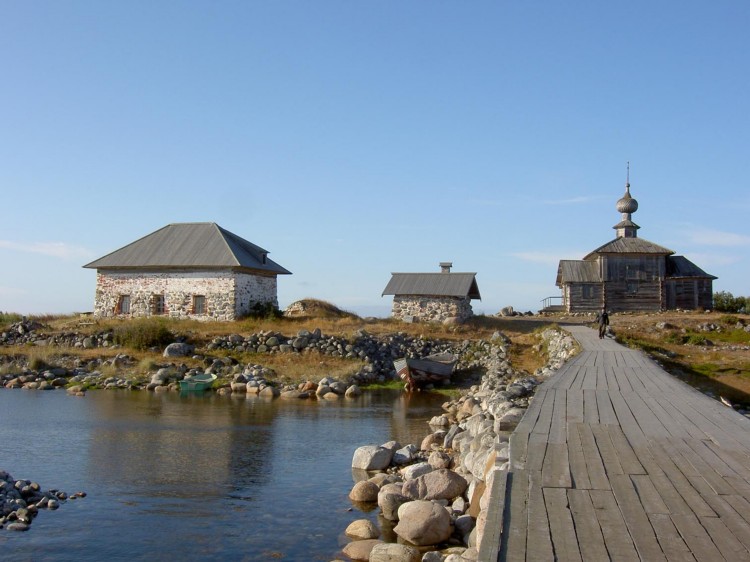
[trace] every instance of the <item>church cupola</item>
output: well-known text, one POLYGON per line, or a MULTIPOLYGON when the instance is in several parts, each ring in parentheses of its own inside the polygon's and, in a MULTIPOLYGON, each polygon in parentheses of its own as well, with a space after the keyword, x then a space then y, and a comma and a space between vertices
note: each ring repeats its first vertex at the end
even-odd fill
POLYGON ((628 164, 626 184, 624 196, 617 201, 616 208, 619 213, 621 213, 622 219, 618 224, 613 227, 617 232, 617 238, 637 238, 637 231, 640 227, 631 220, 632 214, 638 210, 638 201, 632 197, 630 193, 629 172, 629 162, 628 164))

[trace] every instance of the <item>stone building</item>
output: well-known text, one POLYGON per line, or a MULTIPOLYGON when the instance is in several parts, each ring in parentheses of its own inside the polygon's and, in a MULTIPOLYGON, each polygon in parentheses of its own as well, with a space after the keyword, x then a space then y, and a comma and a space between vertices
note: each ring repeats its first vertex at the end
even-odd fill
POLYGON ((416 321, 439 322, 462 322, 474 315, 470 300, 481 298, 475 277, 477 273, 451 273, 452 262, 440 263, 441 273, 392 273, 391 279, 381 295, 393 295, 392 317, 410 322, 416 321))
POLYGON ((716 277, 707 273, 683 256, 674 255, 673 251, 637 236, 639 226, 632 221, 632 214, 638 210, 638 202, 630 195, 630 184, 627 180, 624 196, 617 201, 616 207, 621 216, 621 221, 613 227, 616 231, 616 238, 594 250, 581 260, 560 260, 555 284, 562 289, 562 308, 567 312, 592 312, 600 310, 604 307, 613 312, 630 311, 656 311, 674 309, 711 309, 713 296, 712 282, 716 277))
POLYGON ((83 267, 97 270, 94 315, 98 317, 132 317, 161 316, 207 320, 232 320, 252 312, 278 307, 277 290, 277 275, 291 273, 268 258, 268 251, 212 223, 175 223, 166 226, 83 267))

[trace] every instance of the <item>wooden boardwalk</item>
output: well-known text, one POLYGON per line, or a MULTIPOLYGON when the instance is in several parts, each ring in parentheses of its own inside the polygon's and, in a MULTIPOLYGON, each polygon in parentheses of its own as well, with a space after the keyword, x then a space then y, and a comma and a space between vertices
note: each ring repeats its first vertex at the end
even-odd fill
POLYGON ((750 421, 719 402, 709 398, 669 375, 643 354, 624 347, 609 339, 599 340, 594 330, 577 325, 569 328, 584 350, 538 388, 535 398, 511 438, 511 464, 499 502, 504 504, 497 517, 499 526, 498 560, 507 561, 706 561, 750 561, 750 421))

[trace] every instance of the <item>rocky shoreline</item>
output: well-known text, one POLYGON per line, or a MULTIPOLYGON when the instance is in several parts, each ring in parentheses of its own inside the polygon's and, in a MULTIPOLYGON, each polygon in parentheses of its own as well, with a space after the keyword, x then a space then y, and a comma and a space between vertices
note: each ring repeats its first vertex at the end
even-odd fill
POLYGON ((40 510, 54 510, 59 508, 61 504, 69 499, 73 500, 85 497, 86 492, 77 492, 69 495, 62 491, 51 489, 44 492, 38 483, 30 480, 17 480, 5 471, 0 470, 0 529, 5 528, 10 531, 27 531, 35 517, 39 514, 40 510))
POLYGON ((403 445, 393 441, 378 445, 364 445, 354 452, 352 464, 353 473, 358 479, 348 496, 353 503, 377 504, 382 525, 380 529, 367 519, 356 520, 344 531, 351 540, 341 551, 345 559, 375 562, 460 562, 477 560, 486 518, 486 499, 491 470, 500 463, 502 471, 508 469, 509 435, 523 416, 538 384, 557 370, 577 349, 575 341, 563 331, 549 329, 542 334, 548 353, 548 363, 532 377, 523 377, 513 371, 504 346, 493 346, 481 385, 475 386, 461 398, 443 405, 444 413, 429 421, 431 431, 420 444, 403 445))

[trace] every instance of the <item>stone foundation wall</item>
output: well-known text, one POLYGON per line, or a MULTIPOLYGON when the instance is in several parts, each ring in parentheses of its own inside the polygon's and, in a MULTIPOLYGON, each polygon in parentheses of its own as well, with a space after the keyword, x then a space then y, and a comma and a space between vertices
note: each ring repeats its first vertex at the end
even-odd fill
POLYGON ((159 273, 131 272, 98 272, 94 316, 101 317, 125 316, 132 317, 143 317, 156 315, 155 300, 157 295, 164 295, 164 316, 176 318, 192 318, 202 320, 233 320, 239 315, 247 313, 257 303, 263 304, 270 303, 277 307, 276 277, 262 277, 228 271, 224 272, 204 271, 159 273), (205 314, 195 314, 194 305, 194 296, 203 296, 205 300, 205 314), (130 311, 127 315, 119 309, 122 295, 128 295, 130 300, 130 311))
POLYGON ((451 318, 456 322, 462 322, 474 315, 469 298, 451 297, 394 296, 391 316, 395 318, 408 321, 443 322, 451 318))

